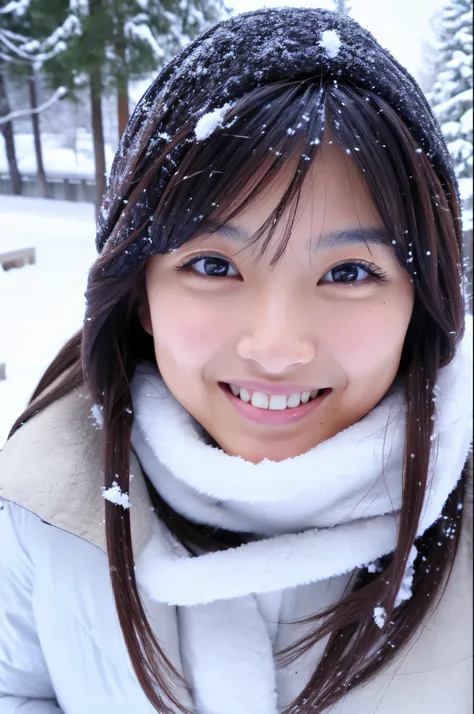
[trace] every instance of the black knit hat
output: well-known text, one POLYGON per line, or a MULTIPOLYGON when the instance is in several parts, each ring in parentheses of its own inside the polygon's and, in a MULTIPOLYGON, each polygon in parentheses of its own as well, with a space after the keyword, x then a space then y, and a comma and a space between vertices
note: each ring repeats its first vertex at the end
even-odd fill
MULTIPOLYGON (((183 126, 189 122, 196 124, 202 116, 226 104, 232 104, 253 89, 279 81, 325 76, 375 92, 396 111, 422 150, 430 159, 434 169, 443 182, 447 180, 452 183, 459 199, 459 191, 451 160, 439 126, 424 95, 415 80, 370 33, 349 17, 324 9, 282 7, 261 9, 238 15, 217 24, 199 36, 177 55, 161 72, 138 103, 126 129, 113 163, 109 185, 115 186, 115 191, 126 184, 131 157, 145 138, 148 143, 147 154, 161 152, 183 126), (157 120, 149 123, 150 114, 157 120)), ((99 252, 103 249, 123 208, 123 195, 114 195, 109 187, 98 222, 96 245, 99 252)), ((174 148, 166 165, 159 169, 158 192, 152 200, 155 205, 178 165, 188 139, 174 148)), ((143 251, 138 249, 130 251, 127 261, 138 262, 143 251)), ((115 246, 127 236, 116 231, 111 239, 115 246)))

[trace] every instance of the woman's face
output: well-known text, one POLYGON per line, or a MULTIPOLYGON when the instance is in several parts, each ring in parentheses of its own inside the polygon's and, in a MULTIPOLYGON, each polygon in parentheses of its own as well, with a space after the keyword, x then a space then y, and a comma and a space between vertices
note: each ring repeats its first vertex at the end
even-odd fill
POLYGON ((325 143, 306 179, 286 252, 276 267, 269 266, 277 243, 283 234, 284 224, 279 226, 266 254, 257 262, 255 248, 242 250, 245 235, 250 236, 262 225, 282 196, 288 180, 287 169, 258 201, 235 217, 227 233, 199 234, 172 254, 152 256, 146 270, 147 303, 141 309, 142 326, 153 336, 157 363, 162 377, 173 395, 226 452, 256 463, 265 458, 276 461, 301 454, 360 420, 382 399, 396 376, 414 302, 413 284, 394 256, 391 236, 386 235, 363 180, 347 155, 336 143, 325 143), (371 269, 384 276, 383 282, 370 274, 371 269), (321 388, 330 389, 320 397, 314 395, 321 388), (369 242, 367 247, 361 240, 362 231, 369 242))

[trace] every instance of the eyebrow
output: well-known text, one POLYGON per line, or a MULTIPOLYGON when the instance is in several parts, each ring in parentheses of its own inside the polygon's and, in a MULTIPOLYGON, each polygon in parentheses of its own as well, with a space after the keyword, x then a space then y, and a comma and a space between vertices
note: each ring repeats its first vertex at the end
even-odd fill
MULTIPOLYGON (((337 230, 326 233, 319 238, 313 238, 306 244, 311 247, 311 253, 318 253, 334 249, 343 246, 361 244, 371 244, 391 246, 392 242, 392 237, 385 228, 350 228, 352 229, 337 230)), ((220 226, 217 222, 207 219, 199 229, 199 233, 207 234, 207 232, 214 231, 229 239, 238 243, 244 243, 250 239, 250 235, 245 229, 230 223, 220 226)))

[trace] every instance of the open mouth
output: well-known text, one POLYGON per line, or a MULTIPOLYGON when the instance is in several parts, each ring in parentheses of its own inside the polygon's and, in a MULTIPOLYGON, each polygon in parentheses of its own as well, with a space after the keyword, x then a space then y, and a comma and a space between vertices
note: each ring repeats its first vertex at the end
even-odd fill
POLYGON ((251 405, 257 409, 272 411, 283 411, 297 409, 300 407, 320 398, 331 391, 331 388, 323 388, 310 391, 296 392, 289 394, 266 394, 262 392, 248 390, 237 385, 225 383, 221 383, 221 387, 245 404, 251 405))

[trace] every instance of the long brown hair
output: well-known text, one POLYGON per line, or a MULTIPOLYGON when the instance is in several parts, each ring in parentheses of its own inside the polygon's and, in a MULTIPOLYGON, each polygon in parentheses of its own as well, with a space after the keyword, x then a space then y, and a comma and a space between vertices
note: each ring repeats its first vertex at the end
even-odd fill
MULTIPOLYGON (((104 206, 108 213, 109 241, 90 271, 86 295, 87 307, 83 328, 65 345, 41 379, 28 407, 12 428, 11 435, 29 418, 85 381, 95 401, 103 407, 105 488, 117 480, 123 492, 129 491, 130 435, 134 416, 130 385, 138 360, 155 360, 152 340, 141 327, 136 311, 144 294, 145 261, 137 267, 119 271, 117 258, 131 252, 140 241, 152 241, 154 253, 164 253, 185 243, 210 216, 222 225, 258 196, 288 160, 294 162, 294 172, 280 204, 251 240, 261 242, 261 255, 267 249, 277 223, 289 211, 291 218, 271 262, 276 263, 286 251, 300 188, 328 127, 332 135, 351 155, 366 182, 382 221, 393 236, 393 253, 415 283, 415 301, 400 364, 407 404, 406 438, 403 465, 403 492, 396 549, 381 560, 378 573, 358 568, 341 602, 308 618, 312 632, 276 657, 280 663, 292 661, 323 638, 327 638, 326 649, 307 686, 285 713, 318 714, 386 666, 402 647, 406 647, 446 585, 457 550, 468 466, 445 504, 440 519, 415 541, 418 551, 411 599, 393 608, 415 537, 427 483, 433 421, 433 390, 439 369, 450 362, 464 333, 462 230, 456 188, 435 172, 428 156, 421 152, 397 112, 372 91, 320 79, 278 82, 249 92, 227 114, 226 123, 201 144, 191 140, 194 126, 185 126, 163 151, 155 152, 151 139, 157 118, 151 113, 144 124, 129 124, 131 150, 117 154, 104 206), (179 169, 162 192, 157 179, 171 149, 181 142, 185 148, 179 169), (382 630, 373 622, 374 607, 384 606, 387 616, 382 630)), ((188 711, 180 702, 176 684, 185 685, 164 654, 146 618, 135 580, 129 514, 106 502, 106 533, 111 579, 119 620, 134 669, 147 698, 159 712, 188 711)), ((230 548, 240 543, 240 534, 204 529, 174 512, 149 485, 158 516, 193 554, 196 545, 212 550, 230 548)))

